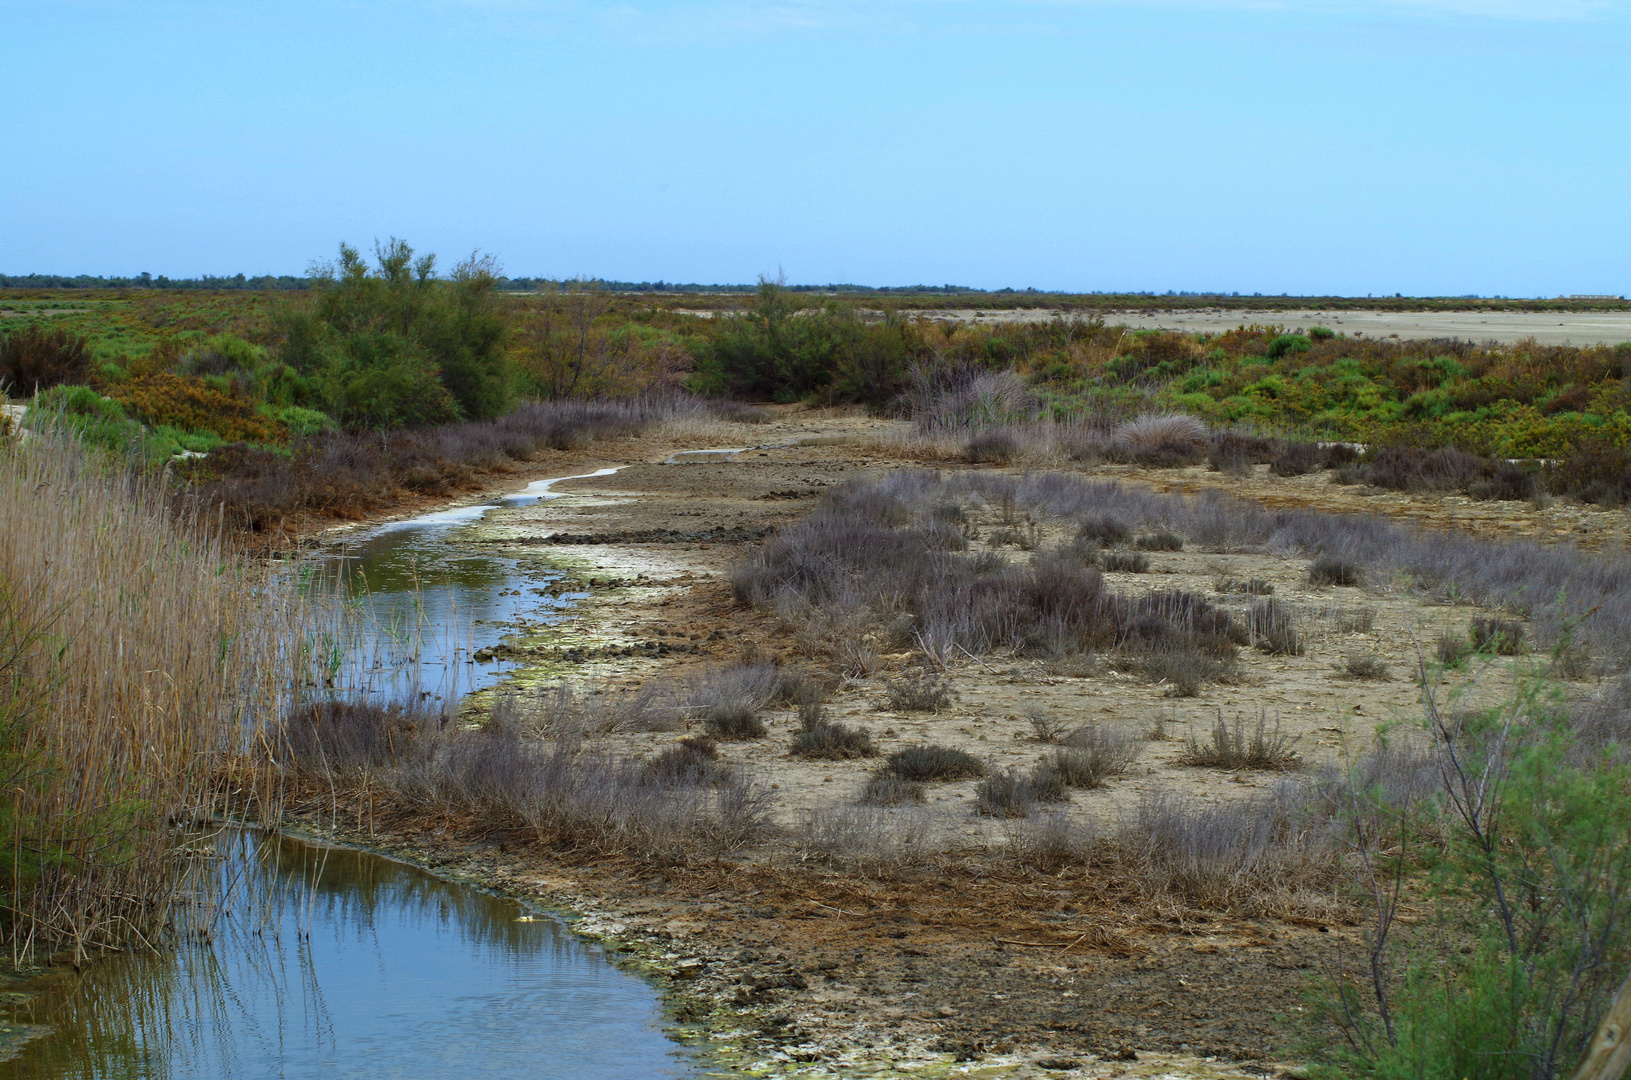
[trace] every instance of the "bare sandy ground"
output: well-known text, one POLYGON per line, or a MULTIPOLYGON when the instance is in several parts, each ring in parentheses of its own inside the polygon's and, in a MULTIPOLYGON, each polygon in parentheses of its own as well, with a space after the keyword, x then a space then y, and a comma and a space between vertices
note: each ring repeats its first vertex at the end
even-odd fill
MULTIPOLYGON (((1299 331, 1321 325, 1351 336, 1409 339, 1449 338, 1506 343, 1532 338, 1543 344, 1617 344, 1631 341, 1631 312, 1549 313, 1505 312, 1259 311, 1245 309, 1213 309, 1146 312, 1106 312, 1105 318, 1108 323, 1123 323, 1131 328, 1219 332, 1250 324, 1280 325, 1299 331)), ((985 323, 1036 322, 1058 317, 1059 312, 1046 310, 1017 310, 995 311, 952 310, 914 312, 926 318, 985 323)))

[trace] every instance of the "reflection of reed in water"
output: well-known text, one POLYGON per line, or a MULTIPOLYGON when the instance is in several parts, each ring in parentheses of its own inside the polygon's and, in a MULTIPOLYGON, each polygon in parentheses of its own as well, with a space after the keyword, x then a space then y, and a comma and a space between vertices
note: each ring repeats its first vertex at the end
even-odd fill
POLYGON ((584 952, 550 921, 517 922, 515 905, 482 893, 449 885, 409 867, 363 853, 235 830, 194 841, 213 867, 214 887, 202 883, 179 928, 181 941, 172 957, 130 956, 95 965, 82 975, 9 1010, 11 1023, 49 1026, 52 1033, 26 1046, 18 1059, 0 1063, 0 1077, 168 1080, 172 1077, 231 1077, 275 1075, 265 1064, 290 1054, 314 1062, 330 1056, 344 1036, 334 1011, 359 1006, 355 1001, 331 1002, 321 971, 344 947, 361 948, 377 965, 412 971, 416 956, 400 948, 401 928, 455 933, 459 946, 511 965, 548 956, 561 965, 582 964, 584 952))

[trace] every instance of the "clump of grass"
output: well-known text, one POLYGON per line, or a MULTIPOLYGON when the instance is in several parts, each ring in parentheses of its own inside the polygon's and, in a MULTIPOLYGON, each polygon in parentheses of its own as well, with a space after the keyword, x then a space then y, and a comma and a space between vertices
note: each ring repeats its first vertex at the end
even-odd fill
POLYGON ((761 717, 749 707, 737 704, 721 704, 710 708, 704 716, 706 728, 710 735, 722 740, 741 741, 763 738, 768 734, 768 729, 761 717))
POLYGON ((745 740, 763 738, 768 730, 759 714, 772 698, 778 685, 779 673, 772 664, 754 663, 707 670, 692 686, 689 705, 700 713, 709 734, 721 740, 745 740))
POLYGON ((1322 557, 1314 561, 1308 572, 1308 579, 1311 584, 1318 586, 1358 586, 1362 579, 1362 570, 1357 564, 1330 557, 1322 557))
POLYGON ((1271 655, 1303 655, 1304 647, 1294 617, 1288 607, 1271 599, 1252 603, 1248 618, 1251 637, 1256 648, 1271 655))
POLYGON ((1278 720, 1270 730, 1264 712, 1260 711, 1253 729, 1248 733, 1246 726, 1238 720, 1232 727, 1219 710, 1208 741, 1204 743, 1191 734, 1180 762, 1185 765, 1237 769, 1283 770, 1300 766, 1300 758, 1293 749, 1298 738, 1282 734, 1278 720))
POLYGON ((1100 788, 1108 778, 1124 774, 1136 761, 1142 749, 1140 741, 1135 734, 1121 727, 1094 725, 1078 729, 1065 740, 1065 747, 1054 754, 1053 769, 1068 786, 1086 789, 1100 788))
POLYGON ((818 706, 801 710, 801 724, 792 741, 791 752, 796 756, 819 759, 842 760, 876 756, 877 750, 872 741, 870 731, 863 727, 852 727, 830 720, 818 706))
POLYGON ((1342 675, 1349 678, 1366 680, 1385 681, 1391 678, 1388 665, 1379 657, 1374 654, 1364 653, 1351 653, 1346 656, 1343 662, 1333 666, 1342 675))
POLYGON ((994 428, 978 432, 963 445, 963 456, 965 461, 978 464, 984 463, 1004 465, 1009 463, 1020 453, 1020 443, 1016 435, 1004 429, 994 428))
POLYGON ((1113 572, 1144 573, 1150 569, 1149 557, 1141 552, 1106 551, 1100 556, 1099 561, 1104 570, 1113 572))
POLYGON ((981 777, 987 773, 987 765, 978 758, 964 751, 936 744, 925 744, 896 751, 886 758, 879 773, 909 781, 947 781, 981 777))
POLYGON ((857 800, 863 805, 889 807, 926 802, 926 790, 924 782, 905 779, 881 771, 871 776, 857 800))
POLYGON ((1435 641, 1434 654, 1440 664, 1450 668, 1459 668, 1464 664, 1471 650, 1469 643, 1465 637, 1445 631, 1435 641))
POLYGON ((732 771, 718 763, 718 747, 712 739, 691 736, 684 738, 660 751, 647 765, 647 771, 665 783, 676 785, 702 785, 715 783, 732 777, 732 771))
POLYGON ((1345 634, 1364 633, 1370 633, 1374 626, 1374 621, 1377 613, 1375 608, 1365 607, 1340 612, 1335 619, 1335 626, 1338 632, 1345 634))
POLYGON ((1137 538, 1135 545, 1138 549, 1144 551, 1175 552, 1183 550, 1184 542, 1182 537, 1170 532, 1160 532, 1141 536, 1137 538))
POLYGON ((984 816, 1011 818, 1028 816, 1037 804, 1068 801, 1068 788, 1062 776, 1048 763, 1043 763, 1028 771, 1012 768, 989 775, 976 786, 975 813, 984 816))
POLYGON ((1124 521, 1107 515, 1092 515, 1082 518, 1075 537, 1077 545, 1088 546, 1109 547, 1125 543, 1132 534, 1132 530, 1124 521))
POLYGON ((1274 586, 1263 578, 1242 579, 1221 575, 1213 579, 1214 590, 1222 594, 1243 594, 1264 596, 1273 595, 1274 586))
POLYGON ((1144 653, 1135 658, 1138 670, 1146 679, 1166 687, 1165 696, 1180 698, 1198 697, 1206 684, 1225 680, 1234 670, 1231 658, 1195 648, 1181 648, 1170 650, 1157 650, 1144 653))
POLYGON ((1519 655, 1524 651, 1524 626, 1517 621, 1494 618, 1478 617, 1470 622, 1470 637, 1476 651, 1505 656, 1519 655))
POLYGON ((897 711, 938 713, 949 707, 954 695, 953 689, 943 677, 935 673, 925 671, 905 675, 886 681, 885 692, 889 707, 897 711))
POLYGON ((1299 476, 1320 470, 1325 465, 1325 456, 1317 444, 1309 442, 1288 442, 1282 444, 1281 448, 1270 463, 1270 470, 1274 475, 1282 477, 1292 477, 1299 476))

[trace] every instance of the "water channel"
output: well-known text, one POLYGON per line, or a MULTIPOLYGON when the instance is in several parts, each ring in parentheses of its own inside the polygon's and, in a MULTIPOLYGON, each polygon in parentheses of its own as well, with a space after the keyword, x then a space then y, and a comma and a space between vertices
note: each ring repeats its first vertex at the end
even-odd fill
MULTIPOLYGON (((330 1078, 581 1078, 587 1080, 694 1076, 700 1065, 663 1033, 657 993, 548 916, 531 917, 517 905, 368 853, 231 830, 195 841, 195 859, 217 882, 181 920, 191 928, 171 953, 107 959, 23 1002, 0 1002, 11 1023, 44 1031, 0 1065, 0 1080, 326 1080, 330 1078)), ((376 527, 321 554, 329 575, 363 611, 362 628, 343 644, 346 687, 355 693, 434 696, 450 708, 459 695, 493 684, 508 670, 504 663, 473 663, 473 654, 523 625, 558 622, 583 595, 550 588, 562 576, 548 566, 458 543, 455 531, 494 510, 563 496, 551 488, 565 477, 540 482, 502 499, 376 527)))

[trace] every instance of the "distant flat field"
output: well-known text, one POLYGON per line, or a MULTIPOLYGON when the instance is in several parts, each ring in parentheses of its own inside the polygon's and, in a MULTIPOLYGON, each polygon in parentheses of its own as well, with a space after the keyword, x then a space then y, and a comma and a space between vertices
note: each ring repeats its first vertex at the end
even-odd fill
MULTIPOLYGON (((1351 336, 1410 339, 1445 338, 1508 343, 1532 337, 1543 344, 1616 344, 1631 341, 1631 312, 1571 312, 1567 313, 1495 312, 1268 311, 1204 309, 1188 311, 1104 312, 1106 322, 1142 329, 1150 328, 1216 332, 1252 324, 1280 324, 1296 331, 1322 325, 1351 336)), ((986 323, 1045 321, 1058 312, 1020 309, 1001 311, 948 310, 912 312, 924 317, 986 323)))

